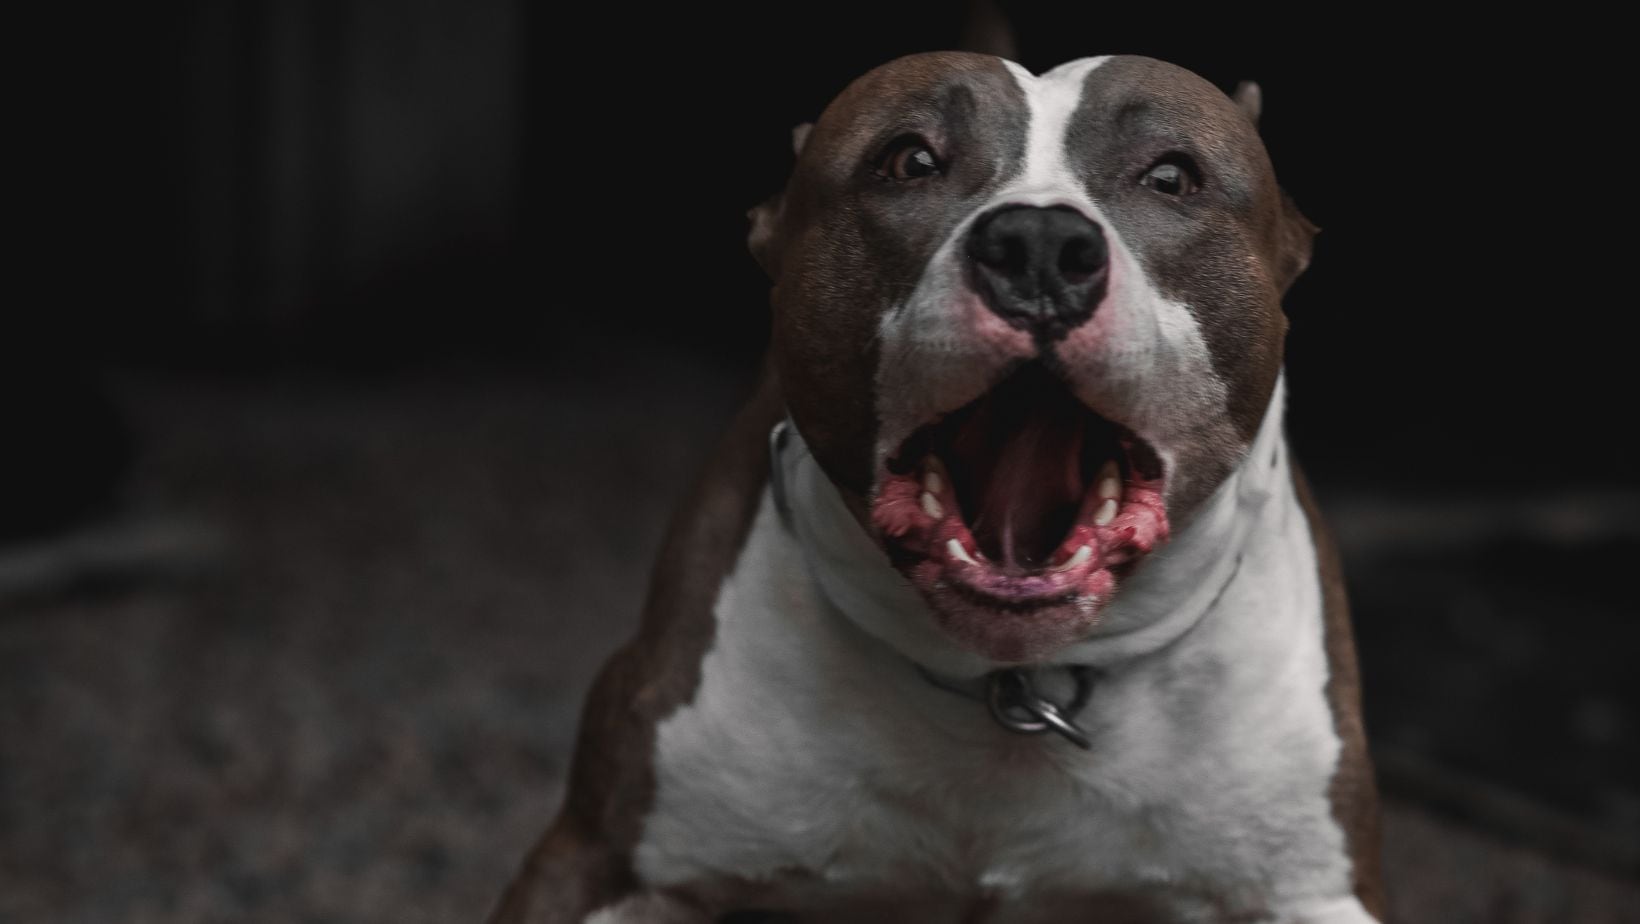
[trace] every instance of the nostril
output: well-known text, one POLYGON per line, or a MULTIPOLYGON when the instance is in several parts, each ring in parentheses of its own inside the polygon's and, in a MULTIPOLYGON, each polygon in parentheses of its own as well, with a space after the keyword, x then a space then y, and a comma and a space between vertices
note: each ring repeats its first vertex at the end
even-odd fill
POLYGON ((979 263, 1000 274, 1011 277, 1025 273, 1029 257, 1026 241, 1015 235, 992 233, 978 236, 970 253, 979 263))
POLYGON ((1067 240, 1060 251, 1059 268, 1062 277, 1072 282, 1079 282, 1087 280, 1105 268, 1107 257, 1106 249, 1102 239, 1089 235, 1076 235, 1067 240))
POLYGON ((1023 275, 1027 271, 1030 257, 1026 242, 1020 237, 1010 236, 1002 239, 1000 248, 1002 256, 1001 260, 993 266, 997 269, 1010 277, 1023 275))

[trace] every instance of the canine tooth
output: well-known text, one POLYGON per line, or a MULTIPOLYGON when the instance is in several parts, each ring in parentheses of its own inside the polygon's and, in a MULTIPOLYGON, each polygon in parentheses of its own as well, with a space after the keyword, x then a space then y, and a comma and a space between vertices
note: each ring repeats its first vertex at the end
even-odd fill
POLYGON ((1117 465, 1114 459, 1106 462, 1100 472, 1097 487, 1097 495, 1101 500, 1121 497, 1121 484, 1117 465))
POLYGON ((947 541, 946 548, 950 556, 955 559, 968 564, 977 564, 957 539, 953 538, 947 541))
POLYGON ((924 492, 920 496, 920 502, 922 509, 927 515, 936 520, 943 518, 944 514, 943 507, 937 498, 931 493, 924 492))
POLYGON ((942 479, 937 471, 930 469, 924 473, 923 485, 926 491, 930 494, 937 495, 941 492, 943 485, 942 479))
POLYGON ((1117 501, 1113 498, 1106 498, 1101 504, 1096 513, 1094 521, 1097 526, 1107 526, 1113 521, 1118 509, 1117 501))
POLYGON ((1068 571, 1085 563, 1091 558, 1092 552, 1089 546, 1083 545, 1062 564, 1055 566, 1052 570, 1056 572, 1068 571))

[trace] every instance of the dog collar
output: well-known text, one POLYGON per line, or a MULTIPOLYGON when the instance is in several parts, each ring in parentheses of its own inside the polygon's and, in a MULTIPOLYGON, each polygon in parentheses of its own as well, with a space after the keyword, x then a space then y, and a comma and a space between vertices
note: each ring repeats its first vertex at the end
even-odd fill
POLYGON ((1023 735, 1055 733, 1084 750, 1092 750, 1091 738, 1075 721, 1075 717, 1086 705, 1092 694, 1092 669, 1083 665, 1031 669, 1020 667, 999 669, 969 683, 941 678, 919 664, 917 670, 931 685, 986 704, 993 719, 1006 730, 1023 735), (1074 687, 1071 695, 1064 703, 1057 703, 1037 690, 1032 680, 1033 672, 1046 669, 1066 671, 1074 687))
MULTIPOLYGON (((1075 722, 1075 718, 1086 705, 1092 693, 1092 669, 1082 665, 1035 669, 1016 667, 995 670, 974 681, 964 682, 940 677, 922 664, 908 659, 925 681, 938 688, 985 704, 994 720, 1008 731, 1024 735, 1055 733, 1083 749, 1092 749, 1091 739, 1075 722), (1033 672, 1046 669, 1066 670, 1073 687, 1070 697, 1062 702, 1056 702, 1038 691, 1032 679, 1033 672)), ((792 428, 789 419, 783 419, 770 428, 769 441, 771 498, 784 527, 789 532, 794 532, 789 497, 785 483, 782 455, 789 442, 792 428)))

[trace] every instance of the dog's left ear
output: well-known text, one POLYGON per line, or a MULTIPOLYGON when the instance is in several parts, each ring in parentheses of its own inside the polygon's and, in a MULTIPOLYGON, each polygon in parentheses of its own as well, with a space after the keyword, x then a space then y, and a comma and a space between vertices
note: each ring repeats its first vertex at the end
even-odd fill
MULTIPOLYGON (((783 210, 783 194, 777 193, 747 212, 751 225, 748 235, 748 247, 753 257, 771 278, 777 276, 776 239, 783 210)), ((794 156, 800 156, 813 128, 813 123, 801 123, 792 130, 791 140, 794 156)))
MULTIPOLYGON (((1280 227, 1278 244, 1280 277, 1277 285, 1284 294, 1309 265, 1313 249, 1313 241, 1320 229, 1302 214, 1291 197, 1282 189, 1280 227)), ((1241 81, 1236 88, 1231 98, 1256 128, 1259 123, 1263 106, 1263 96, 1261 86, 1253 81, 1241 81)))
POLYGON ((1241 81, 1232 96, 1233 100, 1249 119, 1255 127, 1258 125, 1262 109, 1262 91, 1259 85, 1253 81, 1241 81))
POLYGON ((792 128, 791 139, 794 157, 800 156, 807 143, 814 126, 813 122, 804 122, 792 128))

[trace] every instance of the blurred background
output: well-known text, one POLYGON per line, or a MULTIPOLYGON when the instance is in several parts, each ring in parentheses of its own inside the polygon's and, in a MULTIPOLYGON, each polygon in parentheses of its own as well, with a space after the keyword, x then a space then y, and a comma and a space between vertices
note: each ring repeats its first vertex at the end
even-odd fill
MULTIPOLYGON (((43 284, 13 290, 0 346, 0 921, 479 921, 556 807, 580 699, 601 659, 631 632, 664 519, 747 387, 767 331, 766 282, 744 251, 745 210, 780 187, 791 160, 788 135, 860 72, 900 54, 955 46, 962 12, 954 5, 847 2, 737 10, 524 4, 514 0, 250 0, 58 13, 52 61, 26 85, 21 147, 42 162, 18 183, 46 207, 18 224, 43 284)), ((1255 78, 1265 88, 1264 134, 1283 183, 1322 231, 1312 268, 1289 295, 1290 431, 1347 554, 1372 739, 1386 796, 1386 862, 1402 921, 1640 921, 1640 684, 1631 663, 1640 639, 1630 581, 1640 543, 1640 467, 1631 448, 1632 289, 1616 232, 1632 171, 1613 143, 1626 117, 1596 25, 1573 11, 1514 22, 1329 12, 1327 19, 1004 3, 1032 70, 1091 53, 1146 53, 1185 65, 1225 88, 1255 78)))

